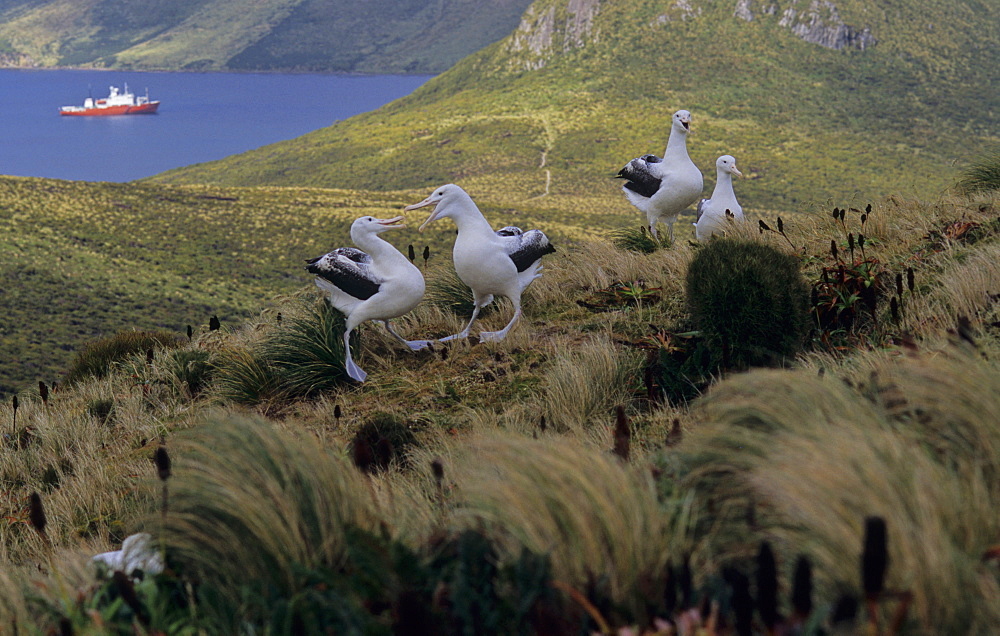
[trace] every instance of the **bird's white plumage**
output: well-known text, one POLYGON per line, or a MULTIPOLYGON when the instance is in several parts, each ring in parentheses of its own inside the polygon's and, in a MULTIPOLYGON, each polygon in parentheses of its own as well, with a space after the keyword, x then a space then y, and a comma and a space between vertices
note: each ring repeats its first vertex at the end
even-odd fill
POLYGON ((733 175, 742 176, 741 172, 736 168, 736 159, 730 155, 723 155, 718 158, 716 163, 717 173, 717 181, 710 199, 703 199, 699 205, 697 222, 694 224, 697 241, 706 241, 715 234, 722 234, 730 222, 744 220, 742 208, 737 200, 734 190, 732 180, 733 175))
POLYGON ((657 236, 656 224, 661 221, 667 224, 670 238, 673 239, 673 225, 682 211, 695 203, 702 194, 703 178, 701 172, 690 158, 687 149, 687 136, 690 131, 690 112, 679 109, 672 117, 672 123, 667 145, 662 159, 653 155, 645 155, 632 160, 618 173, 618 177, 628 179, 622 190, 630 202, 646 216, 647 224, 653 236, 657 236))
POLYGON ((419 269, 394 247, 377 235, 383 231, 405 227, 397 223, 403 216, 390 219, 378 219, 368 216, 355 220, 351 227, 351 239, 360 249, 344 247, 309 261, 307 270, 316 275, 316 285, 328 293, 329 303, 346 315, 345 346, 345 366, 349 376, 358 381, 363 381, 368 375, 356 365, 350 353, 349 340, 351 332, 361 323, 371 320, 382 321, 389 333, 415 351, 427 347, 427 341, 406 341, 393 330, 389 321, 412 310, 422 299, 425 289, 425 282, 419 269))
POLYGON ((492 302, 494 295, 509 297, 515 309, 514 316, 504 329, 496 332, 481 332, 481 341, 495 341, 503 339, 521 314, 520 299, 522 291, 535 279, 541 275, 541 256, 554 250, 541 230, 522 231, 518 228, 507 227, 495 232, 470 197, 460 186, 449 184, 438 188, 422 202, 404 208, 410 210, 433 205, 434 209, 420 229, 441 218, 450 218, 457 224, 458 232, 453 249, 453 259, 456 272, 460 279, 472 289, 475 307, 469 323, 462 332, 440 339, 444 341, 466 337, 481 308, 492 302))

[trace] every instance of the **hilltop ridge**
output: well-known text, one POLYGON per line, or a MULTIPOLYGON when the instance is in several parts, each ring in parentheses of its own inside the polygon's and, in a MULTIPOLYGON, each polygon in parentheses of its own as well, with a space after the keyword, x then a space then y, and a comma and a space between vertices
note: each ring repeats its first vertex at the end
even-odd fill
POLYGON ((506 35, 530 0, 405 0, 374 0, 362 3, 339 0, 266 0, 252 3, 221 0, 103 0, 85 3, 74 0, 10 0, 0 3, 0 65, 20 67, 80 66, 140 70, 360 72, 371 73, 435 73, 444 70, 463 57, 506 35))
POLYGON ((164 183, 266 184, 378 189, 429 187, 452 180, 475 185, 498 200, 515 201, 537 196, 582 195, 607 196, 622 212, 628 210, 608 176, 637 154, 662 151, 672 111, 685 107, 695 115, 689 150, 711 181, 711 167, 720 154, 731 154, 750 169, 740 193, 755 208, 799 212, 813 205, 863 199, 898 191, 926 198, 939 195, 954 177, 954 165, 995 142, 1000 116, 1000 97, 981 88, 1000 82, 1000 8, 968 0, 953 2, 928 0, 902 5, 884 1, 798 2, 617 2, 612 6, 600 0, 540 0, 530 5, 513 34, 469 57, 407 97, 378 110, 295 139, 215 162, 174 170, 152 178, 164 183))

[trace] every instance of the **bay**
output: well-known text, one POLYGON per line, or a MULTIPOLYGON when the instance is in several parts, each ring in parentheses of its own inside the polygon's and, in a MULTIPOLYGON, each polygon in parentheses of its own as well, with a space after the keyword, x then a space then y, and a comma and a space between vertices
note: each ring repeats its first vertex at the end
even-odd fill
POLYGON ((147 177, 172 168, 219 159, 275 142, 290 139, 378 107, 412 92, 431 76, 397 75, 268 74, 132 72, 117 71, 0 69, 0 174, 74 180, 124 182, 147 177), (102 117, 69 117, 58 114, 61 105, 81 105, 90 93, 96 98, 107 97, 110 85, 121 87, 126 83, 137 96, 148 92, 150 99, 161 101, 157 114, 102 117))

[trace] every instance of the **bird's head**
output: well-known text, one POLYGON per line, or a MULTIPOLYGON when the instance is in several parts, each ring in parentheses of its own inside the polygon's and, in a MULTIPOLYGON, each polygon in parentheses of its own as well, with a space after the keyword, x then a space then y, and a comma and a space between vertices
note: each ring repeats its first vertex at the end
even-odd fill
POLYGON ((727 173, 741 177, 744 175, 736 168, 736 161, 734 157, 730 155, 723 155, 718 158, 716 164, 718 173, 721 174, 727 173))
POLYGON ((364 216, 357 219, 352 223, 350 233, 354 241, 357 242, 357 236, 368 234, 378 234, 385 231, 393 229, 401 229, 407 227, 400 222, 405 219, 401 215, 390 219, 380 219, 370 216, 364 216))
POLYGON ((471 202, 469 195, 459 186, 452 184, 448 184, 436 188, 429 197, 418 203, 405 206, 404 211, 409 211, 429 206, 434 206, 433 210, 425 221, 419 226, 418 231, 423 231, 426 226, 436 220, 446 217, 453 217, 464 208, 459 203, 471 202))
POLYGON ((686 134, 690 132, 691 114, 688 110, 679 110, 674 113, 672 127, 681 131, 686 134))

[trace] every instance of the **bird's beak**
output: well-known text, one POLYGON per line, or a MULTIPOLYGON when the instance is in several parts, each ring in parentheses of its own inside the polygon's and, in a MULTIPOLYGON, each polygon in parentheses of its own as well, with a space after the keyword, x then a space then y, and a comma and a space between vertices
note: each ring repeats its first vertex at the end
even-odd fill
POLYGON ((688 119, 686 120, 682 119, 681 122, 685 129, 689 132, 691 131, 690 126, 690 120, 688 119))
POLYGON ((387 229, 401 229, 406 227, 404 223, 399 223, 404 220, 404 216, 400 215, 390 219, 379 220, 376 222, 383 226, 387 229))
MULTIPOLYGON (((404 208, 404 211, 409 211, 436 204, 436 201, 433 201, 431 197, 429 197, 418 203, 409 205, 404 208)), ((418 227, 418 232, 423 232, 425 227, 437 218, 438 209, 435 206, 435 208, 424 222, 418 227)))
POLYGON ((734 165, 731 169, 731 173, 736 175, 737 176, 742 178, 744 176, 743 175, 734 165))

